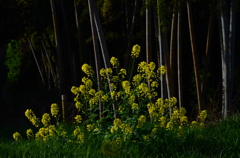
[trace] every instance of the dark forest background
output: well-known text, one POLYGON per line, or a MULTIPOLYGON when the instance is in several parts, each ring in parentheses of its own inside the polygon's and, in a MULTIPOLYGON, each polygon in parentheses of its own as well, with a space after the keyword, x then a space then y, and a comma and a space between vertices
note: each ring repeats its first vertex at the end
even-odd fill
MULTIPOLYGON (((99 16, 100 24, 95 23, 95 28, 101 26, 107 48, 107 53, 110 59, 113 55, 119 59, 121 67, 127 68, 131 63, 130 55, 132 46, 138 43, 141 47, 139 61, 154 61, 157 65, 165 64, 169 73, 165 80, 171 82, 171 87, 163 83, 165 90, 158 93, 166 98, 174 96, 179 100, 181 97, 181 105, 187 109, 187 115, 191 118, 195 118, 199 108, 209 110, 209 121, 218 119, 227 114, 235 114, 240 108, 240 54, 240 7, 240 0, 234 0, 225 1, 219 0, 98 0, 0 0, 0 122, 0 126, 15 126, 27 121, 24 115, 25 109, 33 109, 38 116, 50 110, 51 103, 57 103, 61 106, 61 95, 66 94, 67 98, 69 118, 74 111, 73 95, 70 90, 72 86, 79 86, 84 75, 81 70, 81 65, 87 63, 95 68, 92 25, 90 21, 89 7, 95 15, 99 16), (181 62, 181 76, 178 76, 178 58, 181 62), (200 91, 197 87, 203 83, 205 88, 200 91), (94 6, 88 6, 95 1, 97 10, 94 10, 94 6), (181 79, 181 93, 179 89, 178 79, 181 79), (202 103, 198 100, 201 93, 202 103), (165 57, 161 59, 161 51, 165 57), (224 101, 227 95, 229 100, 224 101), (180 42, 176 39, 180 36, 180 42), (188 19, 190 14, 192 20, 188 19), (194 36, 190 39, 192 32, 194 36)), ((104 67, 103 58, 99 49, 101 67, 104 67)), ((100 50, 100 42, 96 43, 100 50)))

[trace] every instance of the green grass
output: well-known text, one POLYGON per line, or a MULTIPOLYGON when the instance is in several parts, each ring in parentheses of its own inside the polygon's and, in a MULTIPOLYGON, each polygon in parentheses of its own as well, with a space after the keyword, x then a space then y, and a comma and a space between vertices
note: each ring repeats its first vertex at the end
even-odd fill
MULTIPOLYGON (((130 158, 134 157, 143 158, 151 157, 155 158, 159 157, 200 158, 212 157, 233 158, 240 157, 240 115, 236 115, 220 122, 206 126, 206 128, 201 131, 193 131, 188 128, 184 130, 184 136, 178 137, 176 133, 164 130, 158 132, 158 137, 151 139, 147 142, 139 142, 135 143, 131 141, 125 144, 120 152, 119 151, 118 157, 123 158, 130 158)), ((0 131, 0 158, 39 158, 80 158, 84 157, 89 158, 107 157, 101 152, 102 141, 100 137, 90 141, 86 141, 82 144, 74 144, 64 141, 61 143, 54 141, 50 141, 47 143, 39 142, 32 139, 23 139, 19 141, 15 141, 12 137, 13 129, 5 129, 0 131)), ((18 130, 23 136, 26 129, 18 130)), ((74 128, 68 127, 67 131, 71 132, 74 128)))

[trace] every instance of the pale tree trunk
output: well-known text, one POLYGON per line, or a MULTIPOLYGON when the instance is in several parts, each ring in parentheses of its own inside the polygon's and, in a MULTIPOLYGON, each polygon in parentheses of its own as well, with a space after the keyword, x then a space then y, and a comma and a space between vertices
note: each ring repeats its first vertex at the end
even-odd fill
MULTIPOLYGON (((157 1, 157 7, 158 5, 157 11, 158 15, 157 13, 158 17, 157 19, 158 21, 158 39, 159 45, 158 43, 159 49, 159 57, 160 59, 159 58, 160 63, 159 61, 160 65, 159 66, 165 65, 165 54, 163 53, 167 53, 163 51, 163 34, 161 30, 161 23, 160 16, 159 5, 159 1, 157 1)), ((161 85, 160 91, 161 93, 161 98, 164 99, 167 97, 166 90, 166 79, 165 77, 161 77, 160 85, 161 85)))
POLYGON ((177 63, 178 67, 177 65, 178 77, 178 98, 179 110, 182 106, 183 108, 183 104, 182 87, 182 40, 181 42, 182 32, 181 28, 182 26, 182 11, 181 4, 182 3, 178 2, 178 14, 177 31, 177 63))
MULTIPOLYGON (((90 16, 92 16, 94 23, 96 27, 96 29, 98 36, 100 44, 102 54, 105 68, 110 68, 110 63, 109 59, 106 45, 103 32, 101 25, 99 16, 97 10, 94 0, 88 0, 88 1, 90 16)), ((114 114, 114 118, 117 118, 116 112, 117 108, 116 102, 113 103, 112 107, 114 114)), ((110 85, 110 78, 108 74, 107 77, 110 93, 112 92, 112 89, 110 85)))
POLYGON ((151 37, 152 39, 151 29, 151 25, 152 27, 151 22, 151 0, 146 0, 146 6, 147 4, 146 11, 146 62, 149 64, 152 60, 152 42, 151 37))
POLYGON ((196 85, 197 96, 198 102, 198 106, 199 114, 200 114, 202 106, 202 99, 201 94, 200 79, 199 74, 198 61, 196 49, 196 45, 194 33, 193 27, 193 23, 191 10, 192 10, 191 6, 191 2, 187 2, 187 7, 188 17, 189 27, 190 37, 192 53, 193 60, 194 70, 196 85))
MULTIPOLYGON (((98 87, 98 91, 102 90, 101 89, 101 83, 100 74, 99 74, 101 66, 100 59, 99 50, 97 36, 96 32, 96 28, 92 14, 91 12, 90 17, 91 28, 92 34, 93 43, 94 53, 95 61, 96 71, 97 83, 98 87)), ((102 117, 103 108, 99 99, 99 119, 103 118, 102 117)), ((89 11, 92 12, 92 7, 91 9, 89 4, 89 11)))
POLYGON ((174 69, 175 71, 175 67, 176 63, 175 65, 176 60, 175 62, 176 46, 176 39, 177 23, 177 16, 176 12, 177 2, 175 2, 173 11, 172 16, 171 34, 170 39, 170 48, 169 65, 169 73, 170 89, 170 97, 176 96, 175 95, 175 88, 174 90, 175 84, 174 80, 175 78, 175 74, 174 69))

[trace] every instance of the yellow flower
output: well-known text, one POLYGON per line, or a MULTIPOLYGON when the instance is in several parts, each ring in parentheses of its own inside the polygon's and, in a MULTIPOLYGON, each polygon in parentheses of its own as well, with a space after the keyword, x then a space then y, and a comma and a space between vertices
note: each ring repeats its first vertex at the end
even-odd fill
POLYGON ((129 124, 122 124, 121 128, 123 133, 126 134, 130 134, 131 136, 132 132, 132 129, 129 124))
POLYGON ((134 110, 138 110, 139 109, 139 105, 137 103, 133 103, 132 106, 133 111, 134 110))
POLYGON ((159 117, 160 127, 163 127, 164 129, 166 122, 166 117, 162 116, 160 119, 159 117))
POLYGON ((77 95, 78 92, 78 88, 76 86, 72 86, 71 91, 74 95, 77 95))
POLYGON ((173 127, 173 122, 169 121, 166 126, 167 131, 168 130, 171 130, 173 127))
POLYGON ((123 89, 124 89, 127 94, 130 94, 130 90, 131 86, 129 81, 123 81, 122 84, 123 89))
POLYGON ((198 124, 196 121, 192 121, 190 127, 194 129, 197 128, 198 124))
POLYGON ((151 71, 152 70, 153 71, 154 70, 156 66, 154 62, 150 62, 148 65, 151 71))
POLYGON ((142 79, 141 75, 138 74, 134 76, 133 79, 133 84, 136 86, 138 86, 140 83, 142 79))
POLYGON ((92 76, 94 72, 91 67, 91 66, 87 64, 83 64, 82 67, 82 71, 89 76, 92 76))
POLYGON ((16 131, 13 135, 13 138, 17 141, 21 139, 21 134, 17 132, 16 131))
POLYGON ((93 96, 95 95, 96 91, 95 89, 90 89, 89 94, 93 96))
POLYGON ((83 118, 79 115, 76 115, 76 117, 74 117, 76 121, 76 123, 81 123, 82 119, 83 118))
POLYGON ((101 100, 104 101, 106 101, 107 103, 108 99, 108 97, 109 96, 105 95, 103 96, 102 96, 101 100))
POLYGON ((162 65, 162 66, 158 69, 161 74, 165 74, 166 70, 165 66, 162 65))
POLYGON ((52 103, 54 104, 51 104, 51 113, 53 117, 57 117, 58 115, 59 109, 57 104, 56 103, 52 103))
POLYGON ((91 79, 84 77, 83 76, 82 81, 86 86, 87 89, 91 89, 91 88, 93 84, 93 81, 92 83, 91 79))
POLYGON ((39 119, 40 118, 37 118, 31 109, 27 109, 25 113, 25 115, 30 121, 30 123, 31 121, 33 125, 37 127, 38 127, 40 122, 39 119))
POLYGON ((151 83, 151 87, 154 88, 158 88, 158 84, 159 85, 157 81, 154 81, 151 83))
POLYGON ((42 117, 42 120, 41 120, 45 128, 46 127, 50 125, 50 121, 51 119, 49 114, 48 113, 44 113, 42 117))
POLYGON ((121 69, 119 73, 120 76, 121 74, 122 78, 126 78, 125 77, 127 73, 126 69, 121 69))
POLYGON ((96 105, 97 105, 99 100, 98 99, 97 97, 94 97, 89 100, 89 104, 90 108, 93 108, 95 104, 96 105))
POLYGON ((118 130, 118 127, 114 126, 112 126, 110 130, 111 133, 113 133, 118 130))
POLYGON ((137 128, 142 128, 143 124, 146 122, 146 118, 145 115, 141 115, 138 119, 138 123, 137 128))
POLYGON ((116 57, 112 57, 110 60, 111 65, 112 63, 113 68, 117 68, 119 66, 119 62, 117 58, 116 57))
POLYGON ((201 111, 200 115, 198 117, 202 123, 203 122, 204 122, 207 116, 207 112, 208 111, 205 110, 201 111))
POLYGON ((187 123, 188 121, 188 120, 186 116, 182 116, 180 119, 181 124, 187 123))
POLYGON ((75 106, 78 110, 79 111, 80 111, 81 105, 81 104, 78 100, 75 104, 75 106))
POLYGON ((94 128, 95 127, 91 124, 88 124, 87 127, 87 129, 89 132, 93 130, 94 128))
POLYGON ((30 138, 34 137, 34 133, 33 133, 32 129, 28 129, 26 132, 27 137, 30 138))
POLYGON ((122 125, 122 123, 121 119, 117 118, 114 120, 114 126, 119 127, 123 126, 122 125))
POLYGON ((119 79, 118 76, 113 76, 111 80, 113 82, 118 82, 119 79))
POLYGON ((76 128, 74 131, 74 136, 76 136, 80 134, 81 132, 80 128, 76 128))
POLYGON ((133 46, 131 54, 132 58, 136 58, 140 56, 139 55, 141 47, 137 44, 133 46))

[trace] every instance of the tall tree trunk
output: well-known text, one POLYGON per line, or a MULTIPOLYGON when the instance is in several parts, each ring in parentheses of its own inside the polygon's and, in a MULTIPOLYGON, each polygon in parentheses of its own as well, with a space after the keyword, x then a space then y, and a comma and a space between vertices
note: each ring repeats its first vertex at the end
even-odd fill
POLYGON ((196 84, 197 97, 198 101, 198 106, 199 114, 200 114, 202 106, 202 99, 201 94, 200 79, 199 74, 198 61, 196 49, 196 45, 194 33, 193 26, 192 15, 191 10, 192 10, 191 6, 191 2, 188 1, 187 4, 188 19, 189 25, 190 38, 191 44, 192 54, 194 67, 194 71, 196 84))
MULTIPOLYGON (((213 6, 214 6, 213 0, 211 4, 212 6, 209 19, 208 31, 207 35, 206 48, 206 56, 204 66, 203 80, 202 81, 201 88, 202 98, 205 98, 206 84, 208 69, 208 64, 210 53, 210 48, 212 36, 213 22, 214 10, 213 6)), ((203 99, 203 106, 202 108, 206 109, 205 105, 205 101, 203 99)))
MULTIPOLYGON (((96 71, 97 81, 98 87, 98 91, 102 90, 101 89, 101 83, 100 74, 99 74, 101 66, 100 59, 99 50, 97 37, 96 28, 92 14, 91 12, 90 17, 91 28, 92 34, 93 43, 94 53, 95 61, 96 71)), ((102 117, 103 108, 99 99, 99 119, 103 118, 102 117)), ((91 9, 89 4, 89 11, 92 12, 92 7, 91 9)))
MULTIPOLYGON (((78 15, 78 7, 77 0, 74 0, 75 17, 77 32, 78 44, 78 48, 80 60, 78 61, 80 61, 80 65, 83 65, 84 63, 84 52, 83 47, 82 36, 82 32, 80 28, 79 20, 78 15)), ((80 75, 81 76, 83 76, 83 72, 81 70, 80 75)), ((77 78, 78 80, 78 77, 77 78)))
MULTIPOLYGON (((161 25, 159 5, 159 1, 157 1, 157 7, 158 5, 157 11, 158 19, 157 17, 158 21, 158 39, 159 45, 158 43, 159 49, 159 55, 160 65, 159 66, 165 65, 165 60, 164 60, 165 58, 163 48, 163 34, 161 29, 161 25)), ((164 99, 167 97, 166 90, 166 78, 164 77, 162 77, 160 82, 161 86, 160 90, 161 92, 161 98, 164 99)))
POLYGON ((127 68, 130 63, 129 64, 130 54, 132 53, 130 53, 132 46, 132 38, 134 31, 136 20, 136 14, 138 6, 138 0, 135 0, 134 9, 134 11, 132 19, 131 28, 130 25, 128 25, 129 29, 127 32, 130 32, 128 37, 127 44, 127 52, 126 52, 127 54, 124 65, 124 68, 127 69, 127 68))
POLYGON ((222 113, 225 119, 227 116, 227 107, 229 103, 229 95, 228 97, 229 91, 228 83, 229 81, 228 70, 229 56, 229 52, 228 48, 229 42, 228 32, 229 28, 227 21, 228 21, 227 16, 227 5, 225 1, 221 0, 219 0, 220 12, 220 22, 221 32, 222 38, 221 36, 222 42, 222 52, 221 50, 222 56, 222 88, 223 92, 222 97, 222 113))
POLYGON ((151 37, 152 39, 151 26, 152 28, 151 21, 151 0, 146 0, 146 7, 147 5, 146 10, 146 62, 149 64, 152 60, 152 42, 151 37))
POLYGON ((175 91, 174 86, 175 88, 175 81, 174 83, 175 73, 174 71, 175 67, 175 62, 176 42, 176 38, 177 16, 176 12, 177 2, 175 2, 173 11, 172 16, 172 24, 171 29, 170 46, 170 50, 169 54, 170 52, 169 59, 169 70, 168 74, 169 72, 170 90, 170 96, 168 97, 172 97, 175 96, 175 91))
MULTIPOLYGON (((110 63, 109 59, 106 45, 103 32, 100 21, 99 15, 98 15, 96 6, 94 0, 88 0, 89 7, 89 11, 91 15, 94 20, 94 24, 95 24, 99 40, 101 48, 104 64, 105 68, 110 68, 110 63)), ((112 107, 112 108, 114 112, 114 118, 118 117, 117 116, 116 113, 117 107, 116 102, 115 102, 112 107)), ((112 92, 112 89, 110 85, 110 78, 108 74, 107 77, 110 93, 112 92)))
POLYGON ((235 44, 236 26, 236 12, 235 8, 236 4, 236 0, 231 0, 230 3, 230 16, 229 33, 229 70, 229 84, 228 82, 229 90, 229 106, 232 106, 233 93, 234 77, 234 64, 235 48, 235 44))
POLYGON ((182 40, 181 42, 182 32, 181 28, 182 26, 182 11, 181 4, 182 3, 178 2, 178 15, 177 32, 177 63, 178 67, 177 65, 178 73, 178 99, 179 109, 181 108, 183 104, 182 89, 182 40))
POLYGON ((65 69, 64 64, 63 55, 60 43, 60 38, 59 33, 60 31, 58 26, 57 15, 56 5, 55 1, 57 0, 50 0, 52 13, 53 23, 55 38, 56 45, 57 51, 58 70, 58 84, 61 97, 62 102, 62 106, 63 120, 66 121, 67 115, 67 100, 66 95, 67 91, 66 84, 67 86, 65 75, 65 69))

